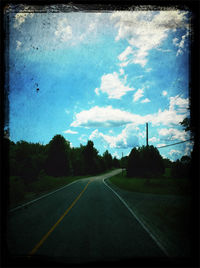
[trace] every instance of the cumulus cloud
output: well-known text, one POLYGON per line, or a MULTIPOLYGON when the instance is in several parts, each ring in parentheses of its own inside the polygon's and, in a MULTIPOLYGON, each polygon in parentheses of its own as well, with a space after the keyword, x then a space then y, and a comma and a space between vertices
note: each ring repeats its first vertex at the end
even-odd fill
POLYGON ((180 159, 183 154, 183 151, 178 150, 174 149, 170 150, 168 154, 170 159, 170 160, 174 161, 178 159, 180 159))
POLYGON ((63 18, 59 20, 58 23, 55 33, 55 36, 61 40, 59 41, 65 42, 71 39, 72 37, 72 29, 68 22, 67 18, 63 18))
POLYGON ((134 123, 136 125, 141 125, 147 122, 151 122, 153 126, 162 124, 168 126, 173 125, 177 125, 187 116, 187 111, 185 107, 188 103, 188 99, 184 99, 176 96, 170 98, 170 102, 169 109, 162 110, 160 108, 157 113, 152 114, 140 115, 117 109, 112 108, 112 106, 103 107, 95 106, 88 110, 84 110, 79 113, 75 114, 75 120, 70 125, 74 127, 80 126, 85 127, 114 127, 119 126, 126 125, 130 123, 134 123))
POLYGON ((147 98, 144 99, 140 102, 143 103, 147 103, 151 101, 147 98))
POLYGON ((170 110, 174 110, 176 108, 179 113, 186 113, 188 112, 189 104, 189 98, 183 99, 185 98, 183 98, 178 95, 174 96, 176 97, 170 97, 170 104, 169 108, 170 110))
POLYGON ((113 73, 104 75, 103 75, 101 79, 101 84, 100 88, 96 88, 95 91, 96 94, 99 95, 99 92, 106 93, 110 99, 119 99, 129 91, 133 91, 135 89, 128 86, 125 86, 126 80, 127 79, 121 80, 116 72, 113 73))
POLYGON ((116 136, 112 135, 106 135, 98 131, 97 129, 92 132, 89 138, 89 139, 100 138, 111 148, 124 148, 122 149, 130 148, 134 147, 139 146, 139 142, 137 132, 138 134, 138 128, 133 124, 129 124, 123 129, 121 133, 116 136))
POLYGON ((158 131, 159 135, 164 136, 169 140, 178 140, 183 141, 189 138, 189 133, 188 133, 183 130, 181 131, 177 129, 173 128, 163 128, 158 131))
POLYGON ((187 38, 189 35, 189 31, 187 31, 181 38, 180 42, 178 39, 178 38, 175 37, 173 40, 173 44, 177 47, 178 47, 178 49, 176 55, 177 56, 182 54, 184 50, 186 43, 187 38))
POLYGON ((75 116, 75 121, 70 125, 74 127, 80 126, 99 127, 99 126, 106 127, 120 126, 133 122, 134 119, 139 122, 142 118, 140 115, 135 115, 131 113, 117 109, 113 109, 112 106, 102 107, 95 106, 89 110, 86 110, 82 111, 75 116))
POLYGON ((135 11, 131 12, 127 11, 117 11, 112 14, 111 19, 114 23, 118 31, 117 35, 115 39, 117 41, 121 39, 125 39, 128 41, 129 45, 123 53, 119 55, 119 60, 126 60, 127 56, 128 55, 132 54, 132 60, 127 63, 132 63, 139 64, 143 67, 146 66, 148 53, 152 49, 158 48, 168 36, 170 30, 174 31, 179 28, 185 29, 189 27, 186 18, 187 12, 183 12, 179 10, 167 10, 165 11, 156 12, 154 11, 135 11), (134 53, 131 52, 134 51, 134 53))
POLYGON ((133 97, 133 101, 135 102, 141 98, 144 94, 142 93, 144 93, 144 89, 138 89, 134 95, 133 97))
POLYGON ((78 132, 77 131, 73 131, 69 129, 65 131, 63 131, 63 133, 68 134, 78 134, 78 132))

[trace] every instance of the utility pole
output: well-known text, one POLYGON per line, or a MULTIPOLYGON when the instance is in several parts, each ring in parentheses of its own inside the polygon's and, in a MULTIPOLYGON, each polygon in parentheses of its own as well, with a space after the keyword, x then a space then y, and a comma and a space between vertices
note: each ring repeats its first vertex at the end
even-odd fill
POLYGON ((146 146, 148 146, 148 123, 146 123, 146 146))

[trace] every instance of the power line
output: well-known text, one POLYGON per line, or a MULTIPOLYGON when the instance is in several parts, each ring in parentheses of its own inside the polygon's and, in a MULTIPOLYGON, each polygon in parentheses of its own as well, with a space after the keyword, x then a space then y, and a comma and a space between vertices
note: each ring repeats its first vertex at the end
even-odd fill
POLYGON ((162 148, 174 145, 183 143, 189 141, 193 140, 194 139, 190 139, 183 141, 172 144, 167 145, 158 147, 156 148, 162 148))

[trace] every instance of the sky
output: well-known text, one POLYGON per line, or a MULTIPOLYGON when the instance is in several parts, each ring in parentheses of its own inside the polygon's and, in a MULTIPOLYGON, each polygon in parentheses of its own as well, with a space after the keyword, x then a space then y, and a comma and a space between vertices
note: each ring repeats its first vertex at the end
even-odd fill
MULTIPOLYGON (((149 144, 158 147, 183 141, 190 139, 190 133, 184 131, 180 123, 185 117, 189 117, 189 92, 191 17, 190 11, 173 9, 159 10, 115 11, 111 12, 32 12, 31 7, 23 6, 16 12, 9 12, 9 29, 7 33, 8 43, 8 54, 7 61, 9 97, 9 127, 10 139, 15 142, 22 140, 35 143, 47 144, 57 134, 63 135, 70 142, 72 148, 87 144, 87 140, 91 140, 101 156, 107 149, 114 156, 120 158, 129 154, 133 147, 146 145, 146 124, 148 122, 149 144)), ((185 155, 190 155, 193 146, 192 141, 159 149, 161 155, 174 161, 185 155)))

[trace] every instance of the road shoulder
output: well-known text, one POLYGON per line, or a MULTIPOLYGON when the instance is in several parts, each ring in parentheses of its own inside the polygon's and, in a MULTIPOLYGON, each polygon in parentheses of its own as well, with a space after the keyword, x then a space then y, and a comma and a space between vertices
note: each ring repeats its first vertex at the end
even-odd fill
POLYGON ((170 257, 190 257, 191 252, 190 251, 191 245, 190 245, 187 237, 177 237, 177 233, 171 228, 164 223, 166 219, 159 217, 157 211, 163 207, 172 206, 178 207, 185 203, 187 204, 189 202, 186 198, 181 197, 166 195, 159 195, 140 193, 128 191, 122 189, 110 182, 110 179, 105 179, 106 183, 123 199, 138 218, 162 246, 166 251, 170 257))

